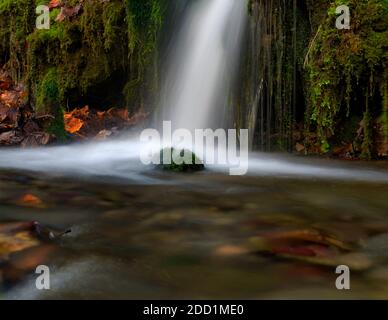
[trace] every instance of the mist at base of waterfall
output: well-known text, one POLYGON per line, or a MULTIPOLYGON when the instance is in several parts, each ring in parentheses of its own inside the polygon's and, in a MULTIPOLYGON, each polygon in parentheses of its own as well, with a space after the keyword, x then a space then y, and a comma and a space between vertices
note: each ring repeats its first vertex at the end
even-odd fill
MULTIPOLYGON (((160 183, 156 176, 154 164, 144 165, 140 159, 140 154, 146 152, 150 146, 146 143, 141 143, 137 137, 118 140, 111 140, 100 142, 81 143, 69 145, 26 149, 13 148, 1 149, 0 154, 0 169, 13 169, 54 175, 59 174, 74 178, 81 176, 92 178, 101 176, 124 179, 139 183, 160 183)), ((253 152, 249 155, 247 176, 264 176, 297 177, 301 179, 312 178, 343 180, 356 180, 365 181, 388 182, 388 167, 381 166, 377 163, 353 162, 296 157, 289 155, 258 153, 253 152)), ((228 175, 230 166, 215 164, 206 166, 206 170, 203 174, 205 179, 206 174, 215 174, 228 175)))

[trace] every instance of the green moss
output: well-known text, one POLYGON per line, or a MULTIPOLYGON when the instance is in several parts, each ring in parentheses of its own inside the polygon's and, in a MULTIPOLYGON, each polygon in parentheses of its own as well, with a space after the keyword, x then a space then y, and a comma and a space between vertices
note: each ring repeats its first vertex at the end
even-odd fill
POLYGON ((40 85, 37 97, 37 102, 38 108, 44 108, 45 104, 55 103, 60 101, 60 94, 58 80, 58 74, 56 69, 52 68, 47 72, 40 85))
POLYGON ((0 2, 0 64, 5 64, 5 66, 10 72, 13 78, 17 81, 21 80, 27 64, 26 54, 26 37, 33 29, 35 25, 34 14, 35 16, 35 8, 33 0, 4 0, 0 2))
POLYGON ((53 119, 46 129, 48 133, 54 134, 59 141, 65 141, 66 137, 64 121, 64 113, 62 107, 61 108, 62 93, 59 86, 58 75, 56 68, 50 68, 45 75, 39 84, 38 87, 36 99, 36 109, 38 114, 49 114, 53 115, 53 119))
POLYGON ((146 75, 146 71, 149 67, 150 63, 154 57, 151 54, 155 52, 157 41, 157 36, 163 21, 167 1, 163 0, 126 0, 126 17, 128 37, 128 49, 131 56, 131 64, 133 73, 123 90, 128 105, 134 104, 141 105, 143 104, 142 84, 144 84, 146 75))
POLYGON ((160 150, 160 160, 161 164, 157 166, 157 168, 168 171, 177 172, 191 172, 200 171, 205 169, 203 162, 192 152, 188 150, 178 150, 180 157, 186 155, 190 158, 189 162, 184 161, 178 164, 174 161, 174 154, 178 151, 173 148, 167 148, 160 150), (170 157, 169 165, 163 161, 164 157, 164 153, 172 155, 170 157))
MULTIPOLYGON (((369 123, 373 122, 377 114, 381 115, 382 105, 379 111, 366 110, 366 106, 372 94, 380 85, 383 79, 387 62, 388 33, 386 24, 383 23, 388 13, 388 5, 386 1, 380 0, 362 1, 350 0, 348 1, 335 1, 328 4, 324 1, 316 1, 315 6, 320 5, 321 10, 326 6, 327 13, 325 17, 321 18, 320 25, 311 44, 311 50, 308 57, 308 63, 306 67, 308 90, 307 100, 310 107, 310 112, 307 116, 307 123, 311 130, 316 130, 321 148, 327 150, 327 140, 337 132, 341 113, 346 108, 346 116, 357 113, 364 109, 364 119, 369 123), (351 30, 336 30, 335 25, 335 8, 342 4, 347 4, 351 9, 351 30), (365 92, 364 98, 360 97, 359 91, 365 92)), ((367 131, 365 135, 362 150, 364 157, 369 158, 373 142, 373 136, 372 132, 367 131)))
MULTIPOLYGON (((113 74, 128 74, 126 92, 133 97, 127 100, 137 108, 140 104, 136 103, 138 98, 149 90, 149 84, 144 80, 157 43, 157 34, 163 20, 163 5, 166 0, 117 0, 105 1, 83 0, 83 11, 75 17, 59 22, 55 21, 60 9, 50 10, 50 30, 35 30, 36 5, 47 4, 49 0, 0 0, 0 7, 0 64, 4 63, 14 79, 28 84, 32 99, 31 103, 39 113, 48 111, 57 118, 57 110, 46 106, 53 77, 58 89, 56 107, 65 105, 70 92, 83 96, 91 89, 109 80, 113 74)), ((66 1, 68 6, 74 6, 80 2, 76 0, 66 1)))
POLYGON ((63 108, 58 106, 55 110, 54 117, 54 119, 48 127, 46 132, 53 134, 59 142, 64 142, 68 139, 67 134, 65 130, 64 115, 64 110, 63 108))

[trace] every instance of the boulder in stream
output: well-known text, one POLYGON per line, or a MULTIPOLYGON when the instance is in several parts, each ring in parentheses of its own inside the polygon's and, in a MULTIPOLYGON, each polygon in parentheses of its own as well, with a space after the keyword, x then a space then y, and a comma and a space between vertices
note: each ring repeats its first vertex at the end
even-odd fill
POLYGON ((176 149, 172 147, 170 148, 165 148, 160 151, 160 164, 156 167, 165 171, 180 172, 195 172, 204 170, 205 168, 203 161, 196 156, 194 152, 186 149, 176 149), (164 161, 167 157, 168 161, 164 161))

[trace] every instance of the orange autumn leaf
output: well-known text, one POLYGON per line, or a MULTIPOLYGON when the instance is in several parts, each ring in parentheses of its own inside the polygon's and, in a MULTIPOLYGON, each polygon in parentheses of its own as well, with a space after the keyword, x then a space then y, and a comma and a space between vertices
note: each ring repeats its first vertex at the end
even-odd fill
POLYGON ((18 202, 20 205, 32 207, 39 207, 43 206, 43 201, 39 198, 38 197, 31 194, 27 194, 23 196, 18 202))
POLYGON ((84 123, 82 120, 71 116, 65 115, 65 130, 70 133, 72 133, 72 134, 77 132, 83 127, 84 123))
POLYGON ((62 1, 60 0, 51 0, 48 6, 49 6, 50 9, 52 9, 60 7, 62 5, 62 1))

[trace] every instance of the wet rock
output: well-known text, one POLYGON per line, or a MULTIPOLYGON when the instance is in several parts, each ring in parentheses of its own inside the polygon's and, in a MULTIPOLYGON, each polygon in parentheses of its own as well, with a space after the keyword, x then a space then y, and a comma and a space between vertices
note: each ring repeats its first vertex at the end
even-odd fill
POLYGON ((26 134, 30 134, 41 131, 38 125, 35 121, 29 120, 24 124, 23 129, 23 130, 26 134))
POLYGON ((34 231, 35 231, 37 237, 42 241, 49 242, 56 241, 60 239, 65 235, 69 233, 71 233, 71 229, 66 230, 62 232, 57 232, 46 227, 42 225, 38 222, 33 222, 34 231))
POLYGON ((56 251, 57 247, 52 245, 47 244, 34 247, 17 253, 12 256, 2 269, 4 283, 9 286, 16 284, 21 281, 29 274, 35 271, 37 266, 48 263, 49 256, 56 251))
POLYGON ((201 159, 200 159, 192 152, 188 150, 184 149, 178 150, 174 148, 166 148, 161 150, 159 155, 161 164, 156 167, 165 171, 180 172, 192 172, 201 171, 205 169, 205 167, 201 159), (164 163, 164 154, 168 156, 170 155, 169 163, 164 163), (177 156, 181 159, 180 163, 176 163, 179 161, 174 161, 175 156, 177 156), (187 160, 183 159, 184 155, 187 160))
POLYGON ((11 131, 10 131, 0 134, 0 145, 9 145, 7 146, 18 144, 23 140, 23 138, 19 132, 15 130, 11 131))
POLYGON ((35 132, 26 136, 23 140, 20 146, 24 148, 29 147, 33 147, 42 146, 46 145, 55 140, 54 136, 48 133, 44 132, 35 132))
POLYGON ((110 137, 113 133, 113 132, 109 130, 105 130, 105 129, 101 131, 96 135, 96 137, 95 138, 99 140, 105 140, 110 137))

